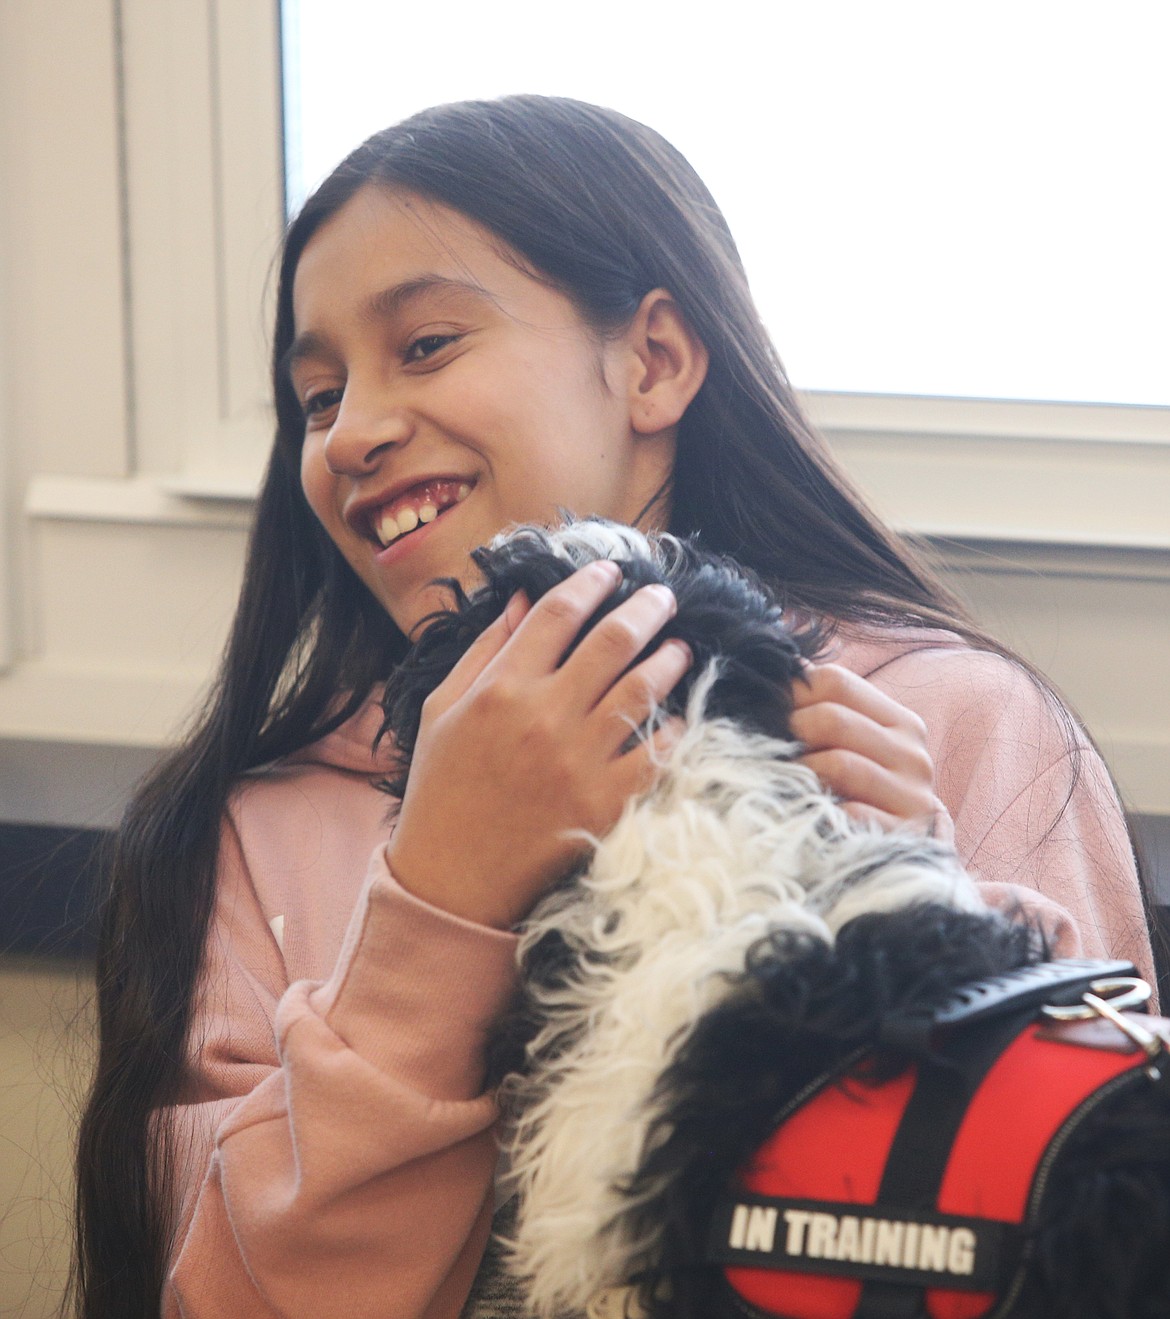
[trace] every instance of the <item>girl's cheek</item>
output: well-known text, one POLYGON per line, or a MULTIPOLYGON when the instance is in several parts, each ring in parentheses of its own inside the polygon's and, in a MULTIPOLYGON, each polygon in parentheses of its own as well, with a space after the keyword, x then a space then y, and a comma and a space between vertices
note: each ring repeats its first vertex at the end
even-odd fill
POLYGON ((307 500, 316 513, 321 517, 324 504, 327 500, 333 479, 329 473, 324 460, 323 440, 311 434, 306 436, 301 455, 301 485, 307 500))

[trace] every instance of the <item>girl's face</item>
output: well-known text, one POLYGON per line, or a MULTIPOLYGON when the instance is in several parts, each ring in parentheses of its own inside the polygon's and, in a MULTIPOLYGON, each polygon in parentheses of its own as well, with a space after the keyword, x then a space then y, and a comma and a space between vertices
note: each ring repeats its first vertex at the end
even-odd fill
POLYGON ((309 504, 348 562, 405 633, 445 601, 436 577, 476 578, 468 554, 511 522, 553 522, 561 509, 632 523, 668 478, 673 460, 674 432, 634 431, 630 383, 635 362, 620 336, 602 343, 566 298, 507 260, 498 241, 462 214, 415 196, 369 185, 360 191, 313 235, 299 261, 293 288, 295 339, 287 359, 293 387, 306 415, 301 480, 309 504))

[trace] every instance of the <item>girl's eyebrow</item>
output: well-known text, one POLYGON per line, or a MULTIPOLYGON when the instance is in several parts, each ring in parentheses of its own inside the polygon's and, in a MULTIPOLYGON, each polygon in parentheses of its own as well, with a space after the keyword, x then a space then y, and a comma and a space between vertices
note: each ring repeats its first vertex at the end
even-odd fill
POLYGON ((444 293, 449 292, 469 294, 479 300, 484 300, 496 305, 497 299, 482 285, 476 282, 431 274, 426 274, 400 283, 371 295, 364 307, 362 313, 364 319, 381 320, 394 315, 413 300, 427 293, 434 292, 444 293))
MULTIPOLYGON (((428 293, 436 292, 455 292, 469 295, 497 306, 497 299, 478 283, 434 274, 427 274, 407 280, 372 294, 363 305, 360 314, 363 320, 383 321, 393 317, 412 301, 428 293)), ((327 346, 320 336, 307 330, 296 337, 286 352, 282 355, 279 366, 280 373, 286 378, 291 378, 292 367, 305 358, 326 353, 327 346)))

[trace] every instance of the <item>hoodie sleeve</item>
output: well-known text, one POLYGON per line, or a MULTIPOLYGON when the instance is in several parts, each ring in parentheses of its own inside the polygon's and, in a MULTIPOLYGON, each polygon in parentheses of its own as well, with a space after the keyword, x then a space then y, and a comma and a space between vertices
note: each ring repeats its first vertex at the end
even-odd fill
POLYGON ((179 1235, 165 1297, 164 1314, 191 1319, 314 1316, 456 1316, 473 1279, 488 1231, 495 1164, 494 1103, 482 1084, 484 1038, 514 987, 514 937, 452 917, 410 896, 396 884, 378 847, 330 978, 286 984, 283 958, 252 882, 236 832, 229 825, 223 842, 217 903, 192 1039, 189 1094, 167 1116, 176 1153, 179 1235))
POLYGON ((872 672, 870 680, 923 717, 936 770, 936 790, 952 816, 958 853, 980 882, 986 900, 1003 909, 1023 908, 1047 931, 1057 955, 1126 957, 1147 977, 1154 976, 1150 940, 1136 864, 1120 803, 1101 757, 1068 711, 1021 667, 1000 656, 959 647, 909 651, 872 672))

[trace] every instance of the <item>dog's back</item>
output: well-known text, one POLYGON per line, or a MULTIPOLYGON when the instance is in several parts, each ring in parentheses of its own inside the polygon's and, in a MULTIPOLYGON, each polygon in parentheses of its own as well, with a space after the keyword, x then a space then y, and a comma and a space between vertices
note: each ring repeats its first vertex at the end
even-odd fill
MULTIPOLYGON (((834 945, 775 933, 752 950, 738 987, 699 1025, 659 1083, 665 1101, 629 1193, 633 1214, 663 1224, 656 1267, 647 1273, 645 1312, 666 1319, 801 1319, 899 1314, 969 1319, 1154 1319, 1170 1312, 1170 1057, 1151 1068, 1108 1023, 1046 1043, 1046 1081, 1026 1071, 1018 1094, 1010 1073, 987 1102, 1003 1125, 980 1118, 964 1131, 968 1108, 950 1109, 955 1091, 967 1096, 965 1067, 982 1077, 1012 1045, 1018 1050, 1041 1013, 1035 1005, 977 1023, 982 1034, 952 1036, 932 1025, 934 1013, 961 989, 1031 966, 1050 970, 1041 946, 1025 927, 940 907, 913 907, 856 918, 840 930, 834 945), (947 1283, 904 1285, 901 1299, 842 1281, 881 1273, 834 1264, 832 1250, 811 1310, 808 1285, 792 1280, 753 1286, 781 1303, 755 1306, 731 1284, 736 1275, 710 1255, 712 1206, 727 1198, 741 1171, 763 1167, 793 1197, 802 1174, 774 1163, 790 1146, 776 1139, 798 1114, 800 1141, 831 1142, 833 1164, 848 1187, 835 1221, 870 1212, 860 1188, 873 1168, 886 1168, 875 1197, 894 1195, 910 1210, 934 1210, 938 1187, 923 1201, 915 1193, 931 1183, 912 1128, 909 1145, 865 1146, 863 1113, 902 1100, 909 1069, 938 1068, 931 1103, 917 1115, 930 1141, 938 1138, 939 1179, 950 1170, 949 1197, 978 1205, 988 1193, 960 1180, 973 1166, 989 1188, 1008 1182, 1027 1193, 1015 1224, 1005 1222, 997 1287, 939 1298, 947 1283), (1012 1130, 1041 1084, 1072 1095, 1052 1099, 1051 1132, 1017 1140, 1012 1130), (809 1101, 835 1073, 853 1102, 816 1113, 809 1101), (975 1144, 955 1163, 949 1123, 975 1144), (905 1022, 926 1024, 916 1041, 905 1022)), ((838 1257, 866 1262, 863 1251, 841 1248, 838 1257)), ((1170 1022, 1147 1022, 1170 1038, 1170 1022)))

